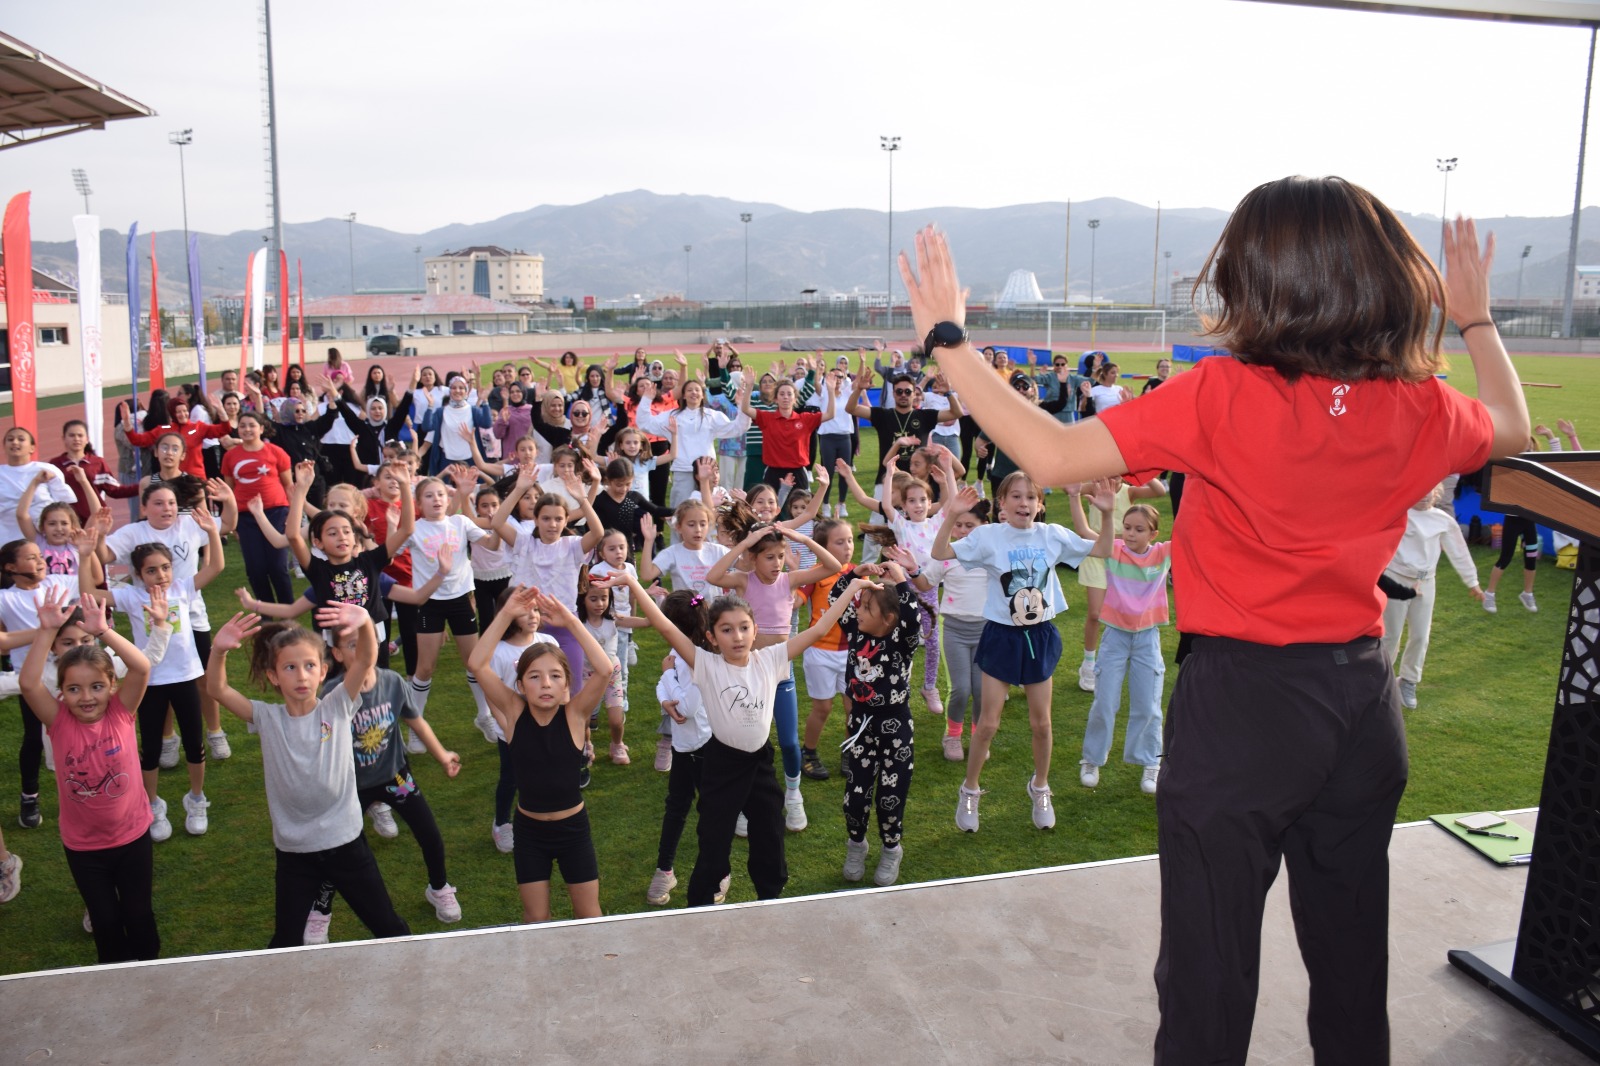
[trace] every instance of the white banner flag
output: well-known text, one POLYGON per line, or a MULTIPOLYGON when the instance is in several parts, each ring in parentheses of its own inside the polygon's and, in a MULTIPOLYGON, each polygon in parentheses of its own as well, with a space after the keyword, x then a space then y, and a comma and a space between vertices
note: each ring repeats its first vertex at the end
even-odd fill
POLYGON ((255 251, 251 258, 250 283, 250 294, 252 310, 252 368, 258 371, 262 369, 264 362, 263 350, 265 326, 265 305, 267 252, 263 249, 255 251))
POLYGON ((74 215, 73 221, 76 237, 80 342, 84 392, 84 416, 90 444, 96 454, 104 455, 103 424, 101 294, 101 260, 98 216, 74 215))

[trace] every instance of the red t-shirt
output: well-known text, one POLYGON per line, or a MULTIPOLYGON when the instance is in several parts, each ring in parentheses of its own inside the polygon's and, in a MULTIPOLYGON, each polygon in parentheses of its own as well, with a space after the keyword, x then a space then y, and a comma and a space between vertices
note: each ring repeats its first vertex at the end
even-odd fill
MULTIPOLYGON (((370 535, 380 544, 385 544, 391 531, 387 520, 390 507, 399 508, 399 502, 392 504, 379 497, 369 497, 366 524, 370 535)), ((410 549, 407 549, 391 557, 390 564, 383 569, 398 584, 408 588, 412 586, 412 563, 410 549)))
POLYGON ((57 717, 48 730, 56 759, 59 796, 59 828, 64 846, 74 851, 102 850, 125 845, 139 838, 153 822, 142 780, 133 717, 115 694, 101 719, 93 723, 79 722, 59 699, 57 717))
POLYGON ((755 410, 754 423, 762 432, 762 461, 765 466, 782 469, 810 467, 810 440, 824 417, 818 411, 798 411, 785 420, 775 411, 755 410))
POLYGON ((246 511, 249 501, 259 496, 265 508, 287 507, 289 502, 279 473, 291 471, 292 465, 290 458, 281 448, 269 442, 263 442, 260 450, 248 451, 242 446, 231 448, 224 453, 221 464, 222 475, 232 484, 240 512, 246 511))
POLYGON ((1151 392, 1098 415, 1112 434, 1136 484, 1170 469, 1188 474, 1174 531, 1173 571, 1180 630, 1265 644, 1338 643, 1381 634, 1383 598, 1375 583, 1401 541, 1408 507, 1447 475, 1477 469, 1487 461, 1493 428, 1485 406, 1432 378, 1420 384, 1379 381, 1346 382, 1304 375, 1292 385, 1276 371, 1219 357, 1208 359, 1151 392))

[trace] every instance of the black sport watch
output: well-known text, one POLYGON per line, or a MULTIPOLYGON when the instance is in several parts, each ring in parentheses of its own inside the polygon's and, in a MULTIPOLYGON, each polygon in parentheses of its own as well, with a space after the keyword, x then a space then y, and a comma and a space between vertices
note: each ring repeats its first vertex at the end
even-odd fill
POLYGON ((936 348, 954 348, 966 343, 968 339, 968 331, 962 326, 950 321, 944 321, 936 324, 928 333, 924 343, 924 353, 930 355, 936 348))

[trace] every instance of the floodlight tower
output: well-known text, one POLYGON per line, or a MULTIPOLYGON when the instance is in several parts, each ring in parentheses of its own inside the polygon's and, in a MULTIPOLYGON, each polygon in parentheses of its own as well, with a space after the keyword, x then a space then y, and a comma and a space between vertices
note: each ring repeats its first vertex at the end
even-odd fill
POLYGON ((91 213, 89 197, 93 194, 85 170, 81 168, 73 168, 71 172, 76 190, 84 199, 84 211, 86 215, 91 213))
POLYGON ((1099 219, 1090 219, 1087 224, 1091 231, 1091 289, 1090 293, 1091 315, 1091 334, 1090 345, 1094 346, 1097 329, 1097 315, 1095 277, 1096 253, 1096 234, 1101 223, 1099 219))
POLYGON ((688 300, 691 271, 691 260, 690 255, 692 251, 692 244, 684 244, 683 249, 685 254, 686 270, 685 277, 684 300, 688 300))
MULTIPOLYGON (((189 275, 193 270, 192 258, 189 251, 189 231, 187 222, 186 173, 184 163, 184 148, 192 143, 192 129, 169 132, 169 143, 177 147, 180 160, 180 190, 181 194, 186 270, 189 275)), ((201 313, 199 308, 191 306, 191 335, 195 330, 201 313)))
POLYGON ((1444 260, 1444 241, 1445 229, 1448 225, 1447 207, 1448 203, 1448 187, 1449 175, 1458 165, 1458 157, 1436 158, 1436 165, 1438 170, 1443 173, 1443 201, 1441 209, 1441 226, 1440 249, 1436 264, 1442 269, 1444 260))
POLYGON ((1523 277, 1526 261, 1530 254, 1533 245, 1525 245, 1522 251, 1519 260, 1519 268, 1517 290, 1517 304, 1520 308, 1523 292, 1523 277))
POLYGON ((900 149, 901 137, 880 135, 880 148, 888 153, 888 247, 886 269, 886 306, 885 331, 892 329, 893 300, 892 295, 893 286, 892 281, 895 266, 893 244, 893 163, 894 153, 900 149))
POLYGON ((748 241, 749 235, 749 224, 753 218, 753 213, 741 212, 740 217, 744 231, 744 327, 747 331, 750 327, 749 300, 749 275, 748 271, 749 261, 748 257, 749 247, 748 241))
POLYGON ((349 256, 350 288, 352 297, 356 294, 356 289, 353 250, 353 227, 357 217, 354 211, 345 216, 348 226, 349 256))

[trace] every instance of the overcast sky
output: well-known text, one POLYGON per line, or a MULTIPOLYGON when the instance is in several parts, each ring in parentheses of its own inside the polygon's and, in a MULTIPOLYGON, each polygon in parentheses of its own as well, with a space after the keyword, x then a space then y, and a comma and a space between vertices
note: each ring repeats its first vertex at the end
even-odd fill
MULTIPOLYGON (((1397 209, 1438 214, 1442 188, 1435 157, 1459 156, 1448 205, 1481 217, 1570 213, 1589 35, 1582 31, 1291 7, 1234 0, 946 3, 936 0, 789 3, 627 0, 575 3, 279 0, 272 9, 284 220, 297 223, 357 212, 358 222, 410 233, 633 189, 718 195, 805 210, 885 206, 887 180, 880 133, 904 138, 894 161, 896 211, 1116 196, 1151 205, 1230 208, 1253 185, 1290 173, 1336 173, 1366 185, 1397 209)), ((0 154, 0 194, 32 189, 35 239, 70 239, 70 216, 82 210, 69 170, 85 167, 95 191, 91 207, 110 228, 173 229, 181 225, 177 154, 168 131, 193 128, 187 163, 190 228, 213 232, 263 228, 266 217, 256 0, 77 1, 12 7, 3 30, 155 109, 159 115, 0 154)), ((1600 173, 1591 173, 1586 203, 1600 202, 1600 173)))

